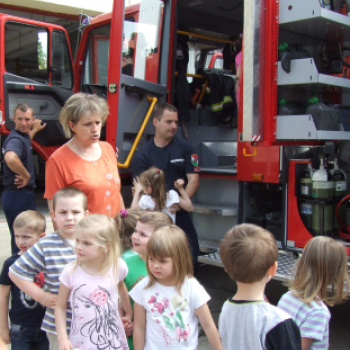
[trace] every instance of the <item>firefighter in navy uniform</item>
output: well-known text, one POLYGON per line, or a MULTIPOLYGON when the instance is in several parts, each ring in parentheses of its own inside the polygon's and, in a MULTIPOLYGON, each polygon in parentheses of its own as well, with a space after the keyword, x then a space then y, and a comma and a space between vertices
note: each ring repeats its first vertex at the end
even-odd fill
MULTIPOLYGON (((178 115, 177 110, 173 105, 166 103, 160 103, 154 109, 152 117, 155 128, 155 134, 154 138, 145 143, 140 149, 135 157, 133 165, 133 177, 135 177, 152 166, 158 167, 164 171, 166 179, 167 190, 176 190, 173 183, 180 178, 184 180, 186 184, 186 191, 191 198, 199 187, 198 162, 198 158, 189 142, 174 135, 178 126, 178 115)), ((173 208, 176 213, 176 223, 186 234, 190 245, 194 266, 195 273, 198 269, 198 264, 197 260, 199 253, 198 237, 194 226, 188 212, 179 208, 178 204, 174 204, 173 208)))
POLYGON ((22 212, 28 210, 36 210, 34 197, 35 181, 35 173, 34 164, 31 146, 31 140, 37 132, 43 129, 46 124, 41 125, 41 120, 35 119, 33 110, 27 103, 20 103, 15 107, 13 119, 15 127, 7 137, 4 143, 2 151, 4 156, 4 161, 3 169, 4 173, 3 182, 4 188, 1 200, 2 206, 7 220, 11 235, 11 249, 13 255, 19 251, 15 243, 14 233, 12 225, 17 215, 22 212))

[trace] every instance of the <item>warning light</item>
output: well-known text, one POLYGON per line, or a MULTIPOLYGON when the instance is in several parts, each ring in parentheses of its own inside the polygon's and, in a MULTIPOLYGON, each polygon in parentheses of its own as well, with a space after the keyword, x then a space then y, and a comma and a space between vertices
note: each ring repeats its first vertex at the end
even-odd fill
POLYGON ((252 174, 252 181, 263 181, 263 174, 252 174))
POLYGON ((34 90, 35 86, 34 88, 34 85, 26 85, 23 87, 27 90, 34 90))

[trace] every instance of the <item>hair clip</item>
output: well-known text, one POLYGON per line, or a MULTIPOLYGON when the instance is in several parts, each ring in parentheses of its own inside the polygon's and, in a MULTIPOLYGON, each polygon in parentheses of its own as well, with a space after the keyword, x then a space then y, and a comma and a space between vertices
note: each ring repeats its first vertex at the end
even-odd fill
POLYGON ((157 173, 160 173, 160 169, 157 169, 157 173))
POLYGON ((126 218, 128 213, 127 214, 127 210, 122 210, 124 209, 120 210, 120 214, 122 218, 126 218))

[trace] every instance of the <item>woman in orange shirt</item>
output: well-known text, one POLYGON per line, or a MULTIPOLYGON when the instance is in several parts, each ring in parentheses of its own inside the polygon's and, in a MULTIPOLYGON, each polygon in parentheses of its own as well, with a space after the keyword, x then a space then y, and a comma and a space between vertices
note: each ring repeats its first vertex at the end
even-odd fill
POLYGON ((50 211, 52 211, 52 200, 55 193, 60 189, 66 187, 75 187, 83 191, 88 199, 88 208, 91 213, 101 213, 114 218, 120 210, 125 208, 123 199, 120 192, 121 185, 118 171, 116 154, 111 145, 106 142, 99 141, 102 127, 107 119, 108 107, 105 100, 95 95, 79 93, 69 98, 62 109, 59 119, 65 134, 69 141, 53 153, 46 163, 45 190, 44 198, 48 200, 50 211))

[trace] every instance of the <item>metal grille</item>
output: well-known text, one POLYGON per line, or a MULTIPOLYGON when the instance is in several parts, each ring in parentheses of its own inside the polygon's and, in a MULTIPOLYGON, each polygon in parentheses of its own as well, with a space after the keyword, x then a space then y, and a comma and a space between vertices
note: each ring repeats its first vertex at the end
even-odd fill
MULTIPOLYGON (((277 273, 274 279, 284 281, 292 275, 292 270, 295 263, 298 259, 291 253, 280 252, 278 259, 278 266, 277 273)), ((221 259, 218 251, 217 253, 213 253, 201 256, 198 257, 198 261, 201 263, 213 265, 223 267, 221 259)))

